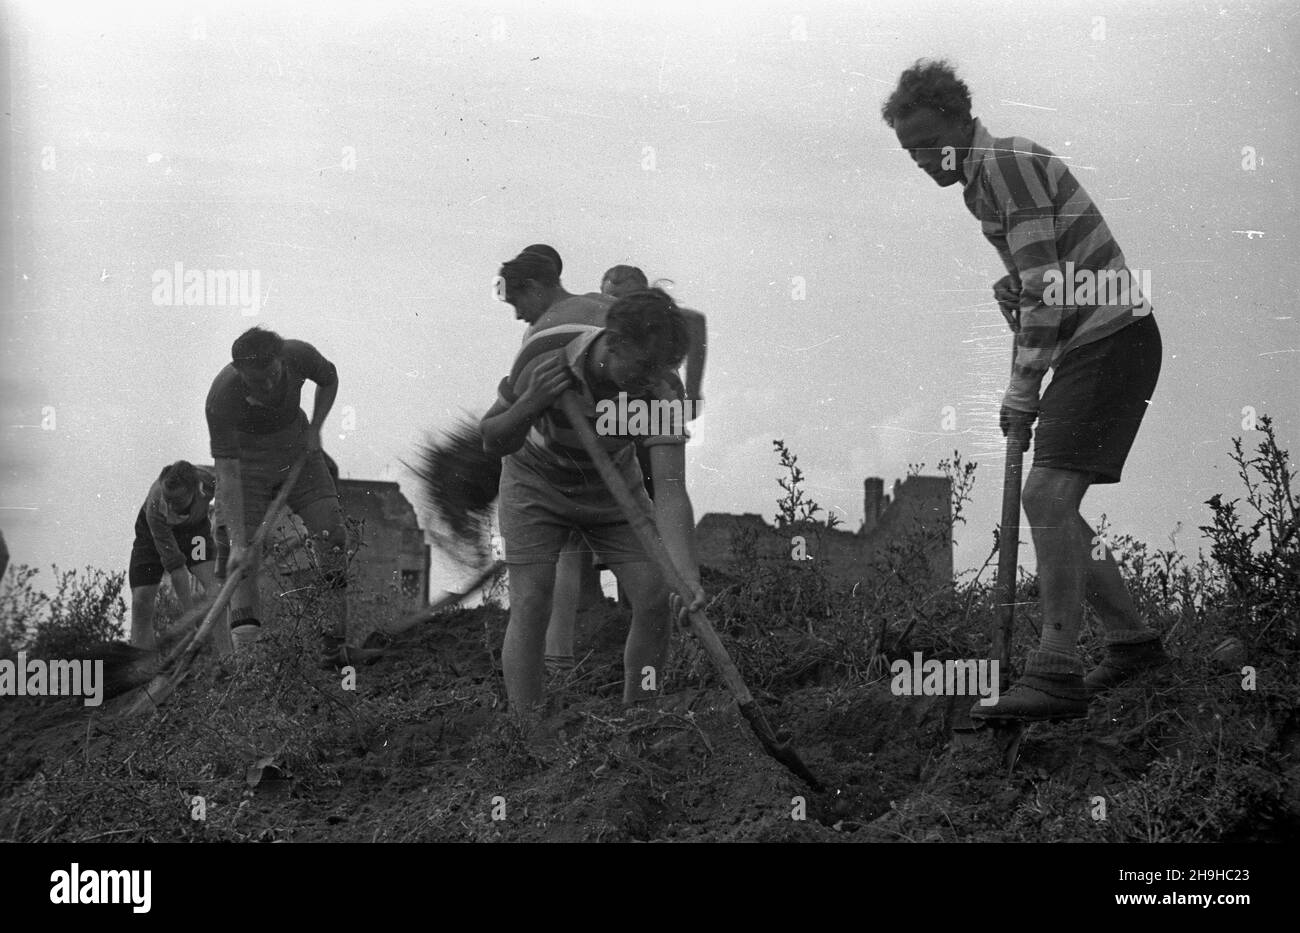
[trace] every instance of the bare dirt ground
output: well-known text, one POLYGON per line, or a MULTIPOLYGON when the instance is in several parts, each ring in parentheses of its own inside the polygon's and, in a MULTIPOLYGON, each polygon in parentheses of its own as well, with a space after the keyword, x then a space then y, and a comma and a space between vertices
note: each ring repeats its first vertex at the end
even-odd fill
MULTIPOLYGON (((16 841, 1032 841, 1174 840, 1268 841, 1300 837, 1300 714, 1276 692, 1241 690, 1239 674, 1214 667, 1194 640, 1182 644, 1180 661, 1157 683, 1121 688, 1095 701, 1086 722, 1030 727, 1010 773, 991 736, 954 741, 953 716, 971 697, 895 697, 887 677, 868 677, 806 651, 807 634, 788 630, 758 634, 812 660, 787 666, 776 690, 754 689, 774 726, 784 731, 829 790, 815 794, 764 752, 686 633, 676 635, 669 693, 655 710, 625 710, 620 701, 626 613, 611 604, 581 615, 577 672, 550 687, 551 711, 539 732, 524 737, 505 716, 498 657, 506 616, 500 608, 459 609, 389 642, 385 658, 357 672, 355 689, 343 689, 338 674, 314 669, 310 639, 281 618, 253 670, 235 671, 206 657, 174 697, 152 716, 123 718, 121 698, 91 710, 77 700, 3 699, 0 710, 0 839, 16 841)), ((1261 667, 1259 677, 1295 679, 1294 668, 1280 658, 1261 667)), ((741 633, 732 632, 738 659, 749 658, 741 633)))

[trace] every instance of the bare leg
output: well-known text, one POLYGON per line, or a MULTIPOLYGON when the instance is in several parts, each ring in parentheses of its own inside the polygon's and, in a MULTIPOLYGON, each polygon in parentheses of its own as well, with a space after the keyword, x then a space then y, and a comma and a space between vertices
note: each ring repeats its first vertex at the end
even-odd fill
POLYGON ((621 590, 626 590, 633 608, 631 627, 625 646, 624 666, 625 670, 624 704, 654 699, 661 694, 668 656, 671 632, 668 589, 658 569, 649 562, 619 564, 612 568, 621 590))
POLYGON ((546 630, 557 566, 549 563, 510 565, 509 578, 510 617, 502 650, 502 664, 510 710, 513 716, 525 720, 534 717, 544 698, 543 673, 546 630))
POLYGON ((1102 559, 1093 559, 1097 551, 1095 531, 1079 516, 1080 533, 1086 542, 1089 559, 1085 562, 1086 572, 1086 599, 1097 614, 1105 630, 1109 633, 1143 631, 1145 627, 1140 618, 1117 565, 1108 548, 1102 548, 1102 559))
MULTIPOLYGON (((258 582, 260 570, 252 573, 244 572, 234 587, 228 610, 229 625, 233 636, 240 627, 253 622, 261 624, 260 597, 258 582)), ((257 526, 253 525, 245 530, 244 541, 250 544, 257 530, 257 526)), ((256 629, 247 629, 243 637, 249 641, 254 640, 248 633, 258 634, 256 629)), ((236 643, 242 643, 243 639, 235 636, 236 643)), ((245 496, 250 494, 246 487, 245 496)))
POLYGON ((1081 472, 1040 467, 1031 468, 1022 497, 1025 512, 1030 522, 1037 563, 1043 622, 1041 649, 1075 657, 1085 595, 1090 539, 1085 539, 1078 508, 1090 482, 1089 475, 1081 472))
POLYGON ((557 561, 549 621, 546 633, 545 657, 572 660, 574 656, 574 635, 580 595, 584 563, 590 561, 590 553, 583 545, 583 549, 562 551, 557 561))
POLYGON ((153 623, 154 607, 159 584, 148 586, 132 587, 132 614, 130 642, 135 647, 150 651, 156 650, 156 640, 153 623))

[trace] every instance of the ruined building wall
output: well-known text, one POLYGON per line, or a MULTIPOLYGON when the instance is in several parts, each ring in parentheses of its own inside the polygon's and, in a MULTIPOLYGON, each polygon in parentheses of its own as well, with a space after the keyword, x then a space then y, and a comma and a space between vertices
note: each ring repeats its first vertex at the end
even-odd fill
MULTIPOLYGON (((395 614, 428 603, 430 553, 412 507, 394 482, 342 479, 337 482, 344 514, 362 538, 349 567, 348 601, 352 634, 358 641, 374 628, 375 615, 389 605, 395 614)), ((310 585, 316 578, 310 559, 301 543, 307 532, 298 517, 285 514, 268 538, 268 552, 259 585, 266 613, 274 600, 295 587, 310 585)))
POLYGON ((826 561, 831 577, 843 585, 867 584, 872 576, 871 563, 892 545, 919 531, 936 538, 926 551, 935 585, 950 585, 953 575, 951 523, 951 482, 945 477, 914 476, 894 484, 893 497, 885 496, 883 480, 871 477, 864 482, 864 522, 856 533, 841 529, 818 533, 792 527, 779 534, 757 514, 706 513, 696 528, 696 542, 701 565, 724 570, 736 570, 736 557, 733 551, 733 534, 752 531, 759 560, 791 560, 791 537, 802 533, 810 558, 826 561))

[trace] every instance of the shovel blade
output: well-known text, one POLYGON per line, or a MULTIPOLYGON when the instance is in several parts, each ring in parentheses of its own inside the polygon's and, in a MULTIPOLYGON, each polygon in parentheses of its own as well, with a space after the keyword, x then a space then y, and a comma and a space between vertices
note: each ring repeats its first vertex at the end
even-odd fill
POLYGON ((816 778, 791 745, 778 741, 770 725, 755 702, 740 705, 741 712, 749 723, 754 734, 771 757, 809 785, 814 790, 820 792, 826 787, 816 778))

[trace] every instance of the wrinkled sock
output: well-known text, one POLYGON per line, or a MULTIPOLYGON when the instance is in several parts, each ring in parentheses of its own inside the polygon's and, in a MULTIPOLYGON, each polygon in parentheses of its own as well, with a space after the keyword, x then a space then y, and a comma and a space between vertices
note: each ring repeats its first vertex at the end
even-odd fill
POLYGON ((1149 642, 1159 642, 1159 634, 1143 626, 1138 628, 1131 628, 1107 630, 1104 635, 1104 642, 1105 646, 1132 645, 1137 645, 1149 642))
POLYGON ((231 630, 231 640, 236 653, 241 653, 246 651, 261 638, 261 623, 255 619, 241 619, 231 630))
POLYGON ((576 665, 575 658, 571 655, 553 655, 549 654, 545 656, 545 664, 547 673, 553 676, 563 675, 573 671, 576 665))
POLYGON ((1052 676, 1068 675, 1082 676, 1083 672, 1082 662, 1075 652, 1061 652, 1040 648, 1029 653, 1024 671, 1025 675, 1042 674, 1052 676))

